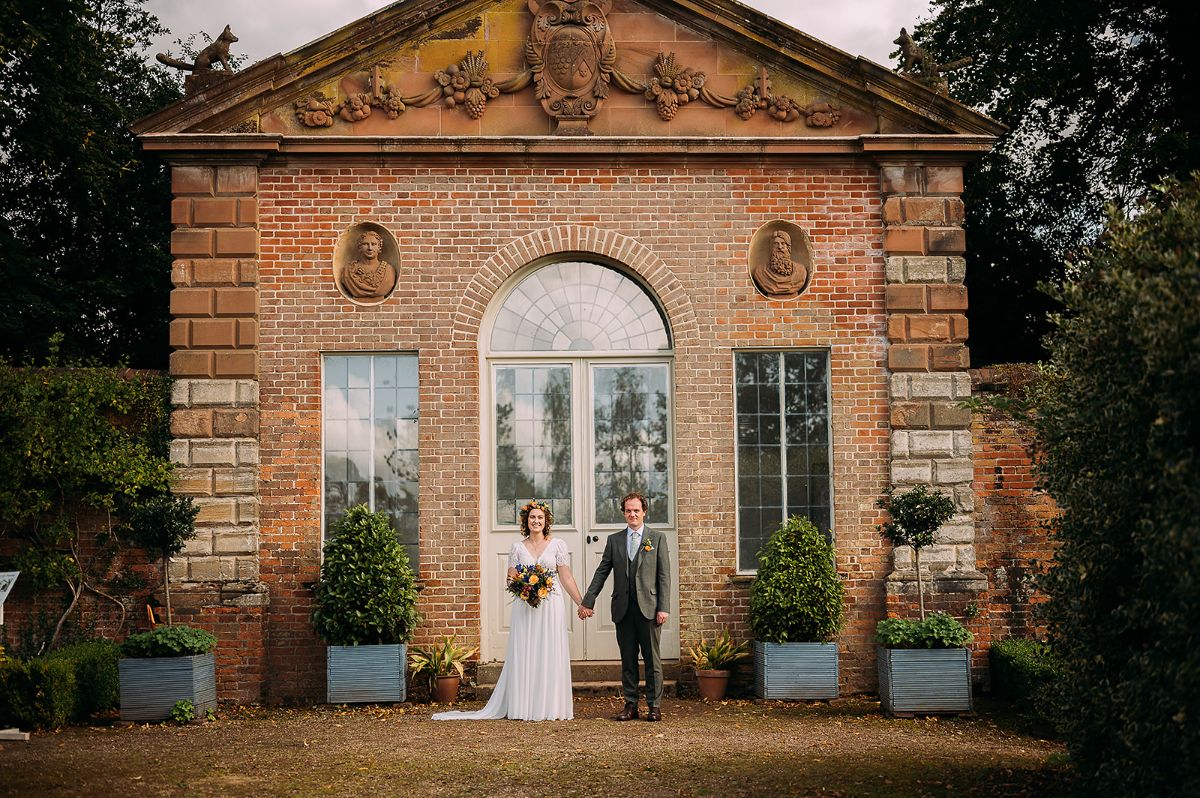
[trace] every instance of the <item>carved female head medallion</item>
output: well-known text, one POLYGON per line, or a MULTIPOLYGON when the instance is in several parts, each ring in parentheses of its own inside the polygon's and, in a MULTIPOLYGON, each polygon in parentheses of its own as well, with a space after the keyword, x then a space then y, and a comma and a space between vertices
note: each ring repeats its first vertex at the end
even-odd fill
POLYGON ((558 132, 587 133, 587 120, 597 113, 600 101, 606 97, 616 57, 616 48, 605 16, 611 5, 611 0, 527 0, 534 17, 525 53, 536 84, 536 95, 547 113, 558 120, 558 132))
POLYGON ((374 223, 366 222, 354 225, 343 233, 338 243, 334 256, 334 278, 339 289, 350 299, 361 304, 377 304, 387 299, 396 287, 398 273, 394 264, 398 262, 398 249, 394 238, 386 228, 374 223))

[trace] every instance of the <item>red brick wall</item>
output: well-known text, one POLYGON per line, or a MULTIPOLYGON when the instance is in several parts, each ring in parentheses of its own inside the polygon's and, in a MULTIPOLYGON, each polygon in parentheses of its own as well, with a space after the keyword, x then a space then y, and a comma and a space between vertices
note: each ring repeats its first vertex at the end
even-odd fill
POLYGON ((882 608, 889 557, 873 528, 879 514, 872 504, 887 483, 889 455, 883 262, 878 169, 873 167, 751 168, 653 166, 544 168, 495 166, 466 168, 265 168, 259 173, 259 355, 261 446, 261 578, 270 588, 267 661, 269 698, 319 697, 323 690, 323 650, 310 629, 311 583, 317 578, 320 540, 320 354, 324 351, 416 351, 421 368, 421 506, 422 640, 453 632, 473 645, 479 640, 479 321, 498 284, 526 261, 548 251, 628 253, 626 261, 659 295, 675 334, 675 437, 682 638, 685 646, 697 636, 730 625, 744 635, 745 584, 730 582, 735 569, 732 350, 739 347, 829 347, 831 354, 838 564, 848 584, 849 622, 843 636, 845 689, 873 690, 871 635, 882 608), (331 256, 339 236, 351 224, 368 219, 395 233, 400 247, 400 287, 392 298, 374 309, 357 306, 343 298, 333 283, 331 256), (810 290, 800 301, 775 302, 755 293, 744 256, 756 228, 776 217, 791 220, 808 230, 817 260, 810 290), (495 254, 524 235, 530 237, 501 259, 495 254))
MULTIPOLYGON (((1008 637, 1043 637, 1046 631, 1036 614, 1036 607, 1045 601, 1045 596, 1037 590, 1036 580, 1052 563, 1055 548, 1044 525, 1057 513, 1056 505, 1050 497, 1038 489, 1033 467, 1032 432, 1027 425, 1001 413, 975 414, 973 428, 977 448, 975 466, 977 537, 980 570, 987 574, 989 587, 984 599, 981 629, 977 634, 981 648, 1008 637)), ((992 369, 981 369, 972 373, 984 393, 1003 393, 1012 378, 992 369)))

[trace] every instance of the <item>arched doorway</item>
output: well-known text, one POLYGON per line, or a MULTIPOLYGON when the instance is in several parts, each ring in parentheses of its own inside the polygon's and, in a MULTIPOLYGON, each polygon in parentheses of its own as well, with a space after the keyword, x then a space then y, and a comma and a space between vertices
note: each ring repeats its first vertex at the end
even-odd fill
MULTIPOLYGON (((671 618, 660 641, 664 658, 678 658, 678 548, 675 544, 672 342, 665 316, 650 292, 625 271, 596 261, 562 260, 521 270, 498 292, 481 328, 483 505, 481 514, 483 659, 500 659, 505 652, 511 605, 504 590, 505 561, 511 544, 519 538, 517 509, 532 497, 550 502, 556 518, 553 532, 565 540, 572 553, 572 569, 584 591, 603 552, 605 536, 625 526, 618 502, 631 489, 645 493, 650 501, 649 523, 672 539, 673 594, 671 618)), ((571 616, 570 644, 572 659, 613 660, 619 658, 605 587, 593 618, 583 623, 571 616)))

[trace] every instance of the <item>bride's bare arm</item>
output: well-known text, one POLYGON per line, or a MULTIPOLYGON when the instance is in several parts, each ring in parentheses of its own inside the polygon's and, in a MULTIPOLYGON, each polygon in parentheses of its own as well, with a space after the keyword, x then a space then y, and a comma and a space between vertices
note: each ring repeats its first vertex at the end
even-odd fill
POLYGON ((570 567, 564 564, 559 564, 557 568, 559 579, 572 600, 577 605, 581 604, 582 600, 582 595, 571 572, 570 567))

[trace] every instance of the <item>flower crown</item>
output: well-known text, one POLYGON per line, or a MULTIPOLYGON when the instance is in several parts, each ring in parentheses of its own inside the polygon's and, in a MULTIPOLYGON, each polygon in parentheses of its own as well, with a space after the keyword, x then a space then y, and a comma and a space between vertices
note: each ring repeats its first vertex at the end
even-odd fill
POLYGON ((529 512, 533 509, 539 509, 543 511, 546 517, 547 525, 552 524, 554 519, 552 511, 548 503, 534 499, 523 506, 520 511, 520 515, 522 519, 526 519, 529 512))

